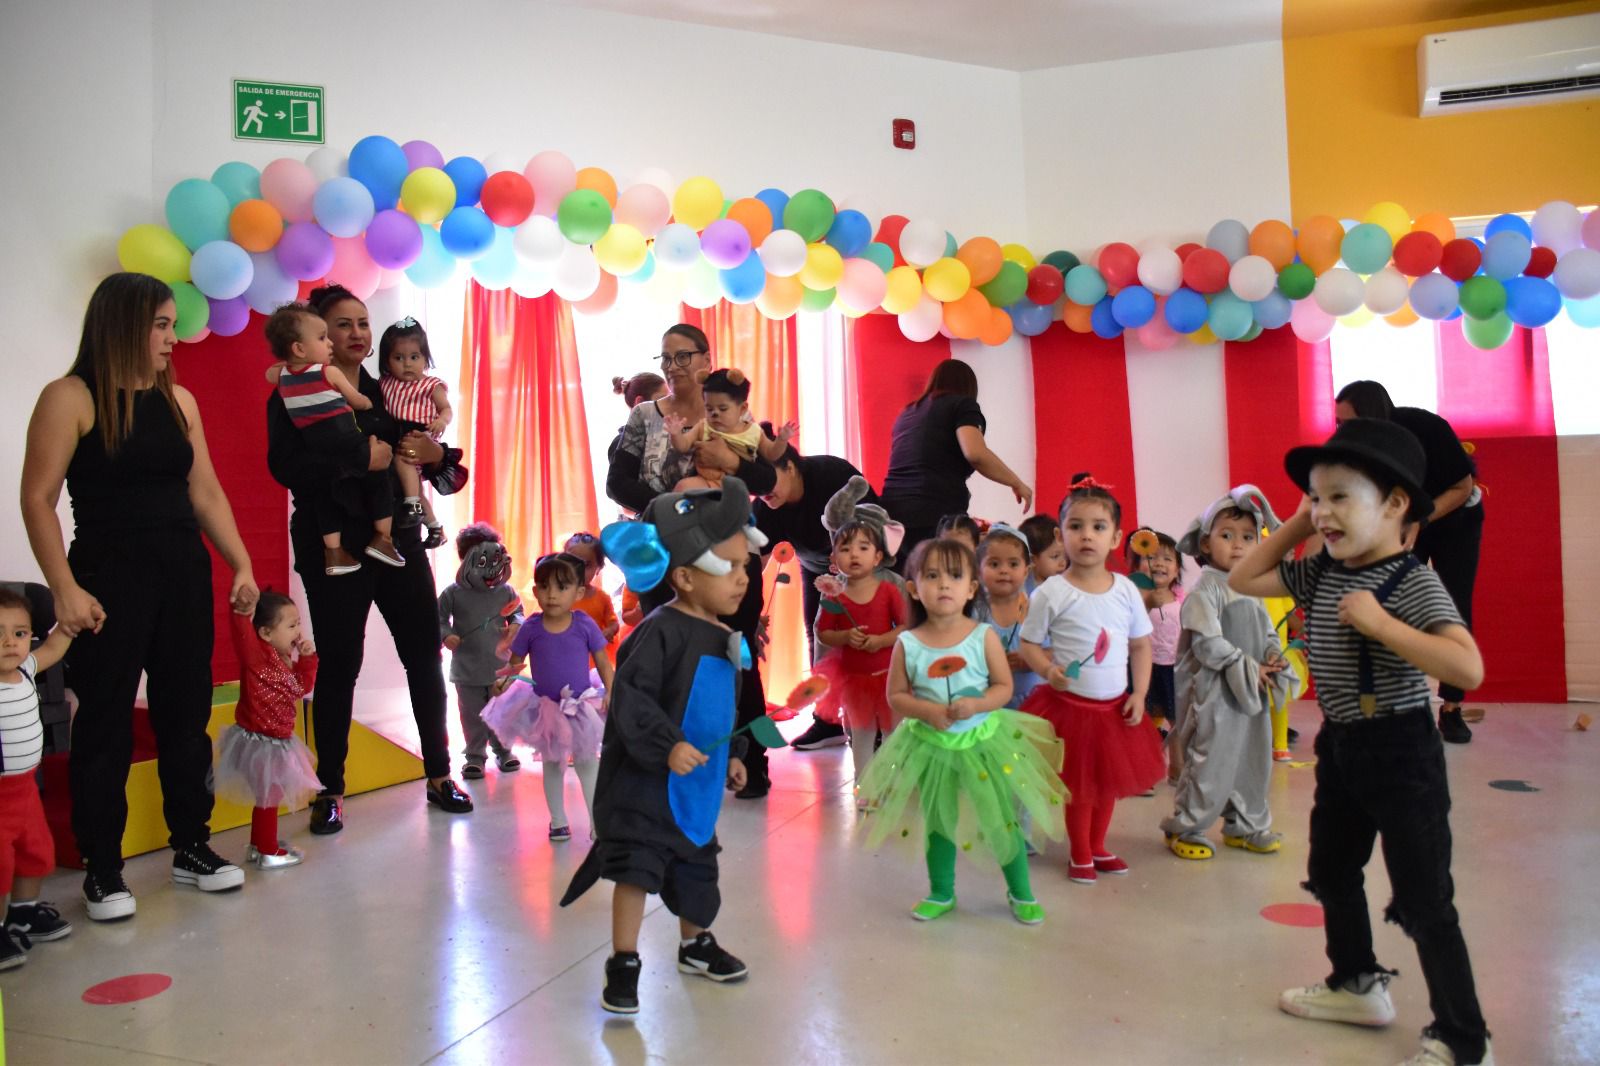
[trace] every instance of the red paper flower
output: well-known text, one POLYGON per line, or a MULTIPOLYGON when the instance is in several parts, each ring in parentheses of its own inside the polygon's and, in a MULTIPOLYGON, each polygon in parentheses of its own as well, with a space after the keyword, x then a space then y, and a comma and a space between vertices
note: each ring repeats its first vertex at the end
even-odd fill
POLYGON ((795 551, 791 543, 785 541, 777 544, 771 553, 771 559, 781 565, 791 562, 795 557, 795 551))
POLYGON ((818 576, 814 582, 814 586, 823 597, 837 599, 845 593, 847 583, 837 575, 829 573, 818 576))
POLYGON ((1111 643, 1109 633, 1103 628, 1097 638, 1092 655, 1093 661, 1098 664, 1103 662, 1110 649, 1111 643))
POLYGON ((791 691, 784 702, 784 707, 796 712, 812 704, 827 692, 830 684, 826 678, 818 676, 812 676, 798 683, 791 691))
POLYGON ((967 665, 966 659, 959 655, 952 655, 939 658, 932 663, 928 669, 928 676, 934 679, 947 678, 963 670, 967 665))

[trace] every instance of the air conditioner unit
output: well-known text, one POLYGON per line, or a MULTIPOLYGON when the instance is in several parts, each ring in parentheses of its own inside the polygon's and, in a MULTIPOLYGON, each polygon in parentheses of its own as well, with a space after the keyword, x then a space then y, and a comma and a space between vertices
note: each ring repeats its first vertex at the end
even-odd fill
POLYGON ((1418 42, 1418 82, 1419 108, 1421 117, 1566 100, 1600 97, 1600 13, 1540 21, 1428 35, 1418 42))

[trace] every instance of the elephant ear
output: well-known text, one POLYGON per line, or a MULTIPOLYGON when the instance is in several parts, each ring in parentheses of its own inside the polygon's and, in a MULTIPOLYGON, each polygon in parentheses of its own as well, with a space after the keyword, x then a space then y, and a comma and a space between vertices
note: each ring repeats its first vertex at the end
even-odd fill
POLYGON ((1231 489, 1230 495, 1239 509, 1256 514, 1264 528, 1269 532, 1273 532, 1280 528, 1281 524, 1265 495, 1256 485, 1246 483, 1231 489))
POLYGON ((822 523, 825 529, 831 533, 842 527, 854 517, 856 505, 865 498, 870 487, 865 478, 855 474, 829 500, 823 512, 822 523))

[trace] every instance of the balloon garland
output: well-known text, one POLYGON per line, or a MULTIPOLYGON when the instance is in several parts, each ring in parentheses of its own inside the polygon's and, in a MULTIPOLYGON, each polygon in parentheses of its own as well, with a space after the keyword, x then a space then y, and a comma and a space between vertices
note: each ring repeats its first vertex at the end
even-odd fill
POLYGON ((1458 237, 1449 217, 1433 212, 1414 218, 1397 203, 1377 203, 1357 222, 1316 215, 1295 228, 1282 220, 1217 222, 1201 244, 1107 243, 1085 260, 1061 250, 1037 259, 1026 247, 978 235, 961 242, 935 222, 890 214, 877 219, 811 188, 790 195, 773 187, 733 201, 707 176, 676 183, 654 168, 623 189, 600 167, 578 168, 561 152, 543 151, 521 166, 509 158, 445 158, 428 142, 368 136, 345 156, 324 146, 302 161, 282 157, 262 168, 226 162, 209 178, 179 181, 165 199, 166 225, 135 225, 117 243, 122 268, 154 275, 175 288, 181 340, 244 330, 251 310, 265 314, 297 295, 300 283, 333 276, 363 299, 405 277, 421 288, 440 286, 464 262, 480 285, 536 297, 552 290, 586 314, 604 311, 616 300, 618 280, 653 285, 667 297, 705 308, 722 299, 755 306, 774 320, 835 305, 852 317, 880 311, 896 315, 905 337, 920 342, 940 333, 993 345, 1043 332, 1054 321, 1110 339, 1131 330, 1147 348, 1167 348, 1179 341, 1245 340, 1287 324, 1305 341, 1324 340, 1338 320, 1358 324, 1378 315, 1394 326, 1463 317, 1466 340, 1483 349, 1504 344, 1514 326, 1542 327, 1563 310, 1581 327, 1600 328, 1600 213, 1553 200, 1527 219, 1508 213, 1491 220, 1482 239, 1458 237))

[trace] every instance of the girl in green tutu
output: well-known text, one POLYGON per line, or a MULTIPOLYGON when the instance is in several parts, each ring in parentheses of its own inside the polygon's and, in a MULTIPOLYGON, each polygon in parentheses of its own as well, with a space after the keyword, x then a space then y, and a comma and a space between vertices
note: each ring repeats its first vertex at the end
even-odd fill
POLYGON ((1031 889, 1020 811, 1030 814, 1033 834, 1060 840, 1064 837, 1063 806, 1067 793, 1059 777, 1063 748, 1047 722, 1003 707, 1013 691, 1007 658, 993 629, 966 616, 978 588, 976 559, 971 549, 959 541, 940 539, 919 544, 907 564, 912 625, 896 642, 889 672, 888 698, 900 724, 886 740, 859 783, 860 796, 872 811, 866 843, 874 847, 889 836, 924 835, 931 891, 911 912, 917 920, 935 920, 955 909, 955 865, 958 852, 978 851, 992 856, 1004 872, 1012 914, 1022 924, 1040 924, 1045 916, 1031 889))

